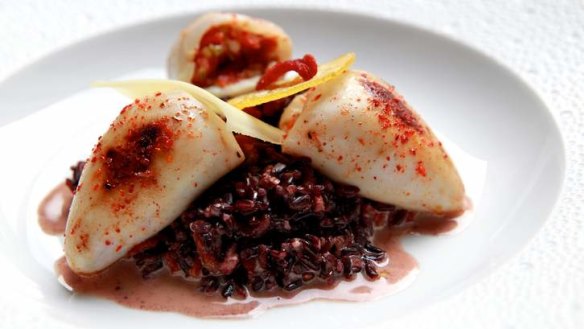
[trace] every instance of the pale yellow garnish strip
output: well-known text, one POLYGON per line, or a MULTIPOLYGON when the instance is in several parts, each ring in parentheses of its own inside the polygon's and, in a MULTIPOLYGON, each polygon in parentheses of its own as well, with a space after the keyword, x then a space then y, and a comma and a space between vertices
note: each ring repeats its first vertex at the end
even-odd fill
POLYGON ((175 90, 180 90, 188 93, 204 105, 217 114, 226 118, 227 127, 234 132, 249 136, 275 144, 281 145, 284 135, 283 131, 264 122, 223 101, 204 89, 181 81, 171 80, 129 80, 127 81, 98 81, 93 83, 93 87, 106 87, 113 88, 122 93, 132 98, 140 98, 158 92, 169 92, 175 90))
POLYGON ((329 62, 318 66, 318 71, 316 75, 309 80, 290 86, 286 86, 273 89, 254 92, 242 95, 228 100, 228 103, 240 109, 254 106, 287 97, 315 86, 319 85, 335 78, 348 70, 355 60, 355 53, 347 53, 329 62))

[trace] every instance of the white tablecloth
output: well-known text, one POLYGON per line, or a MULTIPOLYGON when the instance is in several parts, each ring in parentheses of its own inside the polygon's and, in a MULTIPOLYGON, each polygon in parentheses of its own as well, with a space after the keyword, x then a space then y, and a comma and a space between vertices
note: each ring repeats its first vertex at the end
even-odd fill
MULTIPOLYGON (((142 21, 192 10, 228 4, 251 5, 282 3, 291 6, 317 6, 381 12, 388 17, 437 31, 478 48, 511 68, 535 89, 559 118, 566 143, 568 157, 567 180, 561 199, 550 220, 523 252, 486 279, 454 297, 388 324, 387 328, 566 328, 584 328, 584 34, 584 2, 580 0, 509 0, 460 2, 451 0, 433 1, 407 0, 383 1, 348 1, 340 0, 306 1, 198 1, 194 0, 134 1, 0 0, 0 80, 36 59, 61 47, 92 35, 142 21)), ((37 316, 12 306, 0 297, 0 327, 13 328, 24 319, 37 316)), ((42 329, 55 326, 42 320, 34 324, 42 329)))

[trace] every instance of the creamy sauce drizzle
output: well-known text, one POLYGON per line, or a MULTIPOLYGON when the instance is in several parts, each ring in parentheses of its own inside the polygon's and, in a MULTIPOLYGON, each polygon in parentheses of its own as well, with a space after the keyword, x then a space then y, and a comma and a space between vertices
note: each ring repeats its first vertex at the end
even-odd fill
MULTIPOLYGON (((70 269, 63 256, 55 264, 55 269, 62 280, 76 293, 87 294, 107 299, 128 307, 145 310, 178 312, 186 315, 204 318, 248 317, 259 314, 272 307, 302 303, 318 299, 346 301, 363 301, 374 300, 401 291, 413 281, 418 271, 416 260, 401 247, 401 236, 412 234, 425 234, 436 235, 448 232, 457 227, 457 218, 441 217, 418 214, 414 221, 389 229, 385 228, 377 231, 374 237, 374 244, 386 251, 389 260, 377 270, 380 275, 378 280, 370 281, 360 274, 352 281, 340 281, 336 286, 324 288, 313 285, 292 293, 283 291, 256 294, 252 293, 244 300, 230 298, 226 300, 219 296, 209 296, 199 291, 196 281, 190 281, 178 276, 172 276, 164 269, 152 278, 144 279, 131 261, 121 260, 99 273, 89 276, 79 276, 70 269)), ((43 230, 50 234, 60 234, 64 232, 68 209, 72 199, 71 193, 63 183, 58 186, 44 199, 39 208, 39 222, 43 230)))

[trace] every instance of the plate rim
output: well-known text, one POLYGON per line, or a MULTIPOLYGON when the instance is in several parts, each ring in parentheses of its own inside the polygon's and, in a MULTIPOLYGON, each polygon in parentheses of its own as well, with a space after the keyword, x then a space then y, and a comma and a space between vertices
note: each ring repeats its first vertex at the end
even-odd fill
MULTIPOLYGON (((84 43, 90 43, 100 38, 105 38, 118 33, 122 30, 137 29, 162 21, 169 21, 187 17, 191 17, 201 13, 216 10, 231 10, 235 11, 242 10, 247 12, 276 10, 283 11, 293 10, 298 11, 315 11, 336 15, 348 15, 385 21, 427 34, 438 39, 455 45, 490 63, 495 65, 505 73, 506 77, 512 79, 545 108, 546 121, 551 120, 554 134, 558 136, 559 146, 558 150, 561 154, 560 163, 559 180, 556 191, 554 191, 555 199, 551 205, 542 222, 522 246, 494 266, 482 272, 478 278, 466 288, 450 294, 447 298, 451 298, 501 269, 504 265, 509 263, 528 248, 532 243, 534 238, 540 234, 543 228, 557 210, 566 186, 566 165, 567 161, 565 132, 561 129, 559 115, 548 105, 543 96, 531 83, 512 68, 498 59, 463 41, 437 31, 386 16, 382 13, 365 10, 359 10, 344 8, 334 8, 324 5, 309 6, 305 5, 269 5, 263 4, 241 5, 216 5, 209 8, 201 8, 178 14, 171 14, 143 20, 129 24, 114 27, 55 48, 27 62, 20 67, 6 75, 0 82, 0 88, 29 68, 48 60, 84 43)), ((38 112, 41 108, 0 126, 0 131, 5 125, 9 125, 27 116, 38 112)), ((0 220, 5 216, 0 207, 0 220)), ((72 91, 67 94, 73 94, 77 91, 72 91)))

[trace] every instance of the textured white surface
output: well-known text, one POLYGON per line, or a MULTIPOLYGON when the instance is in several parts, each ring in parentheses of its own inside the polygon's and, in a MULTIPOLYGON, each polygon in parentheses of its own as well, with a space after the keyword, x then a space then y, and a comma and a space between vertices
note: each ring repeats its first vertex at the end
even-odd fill
MULTIPOLYGON (((306 5, 378 12, 388 17, 437 31, 469 44, 495 58, 521 76, 539 93, 559 120, 566 142, 568 161, 566 184, 558 206, 543 229, 522 253, 489 277, 458 295, 410 316, 398 319, 386 327, 400 328, 584 328, 584 48, 584 2, 576 0, 544 1, 511 0, 503 1, 470 1, 463 3, 456 1, 360 1, 359 7, 352 1, 257 1, 141 1, 45 1, 39 0, 17 1, 0 0, 0 80, 35 59, 58 48, 98 33, 150 19, 202 8, 209 8, 231 3, 248 5, 281 3, 296 6, 306 5)), ((41 312, 18 309, 9 302, 11 296, 1 296, 0 301, 0 327, 11 327, 29 318, 30 327, 57 327, 40 319, 41 312)))

